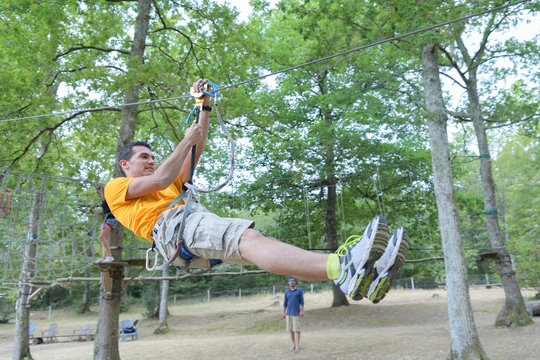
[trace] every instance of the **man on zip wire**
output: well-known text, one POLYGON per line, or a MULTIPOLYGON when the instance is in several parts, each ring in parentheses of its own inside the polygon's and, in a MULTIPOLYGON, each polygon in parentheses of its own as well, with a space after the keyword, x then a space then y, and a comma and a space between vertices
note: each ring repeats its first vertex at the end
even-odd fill
POLYGON ((117 163, 124 177, 115 178, 106 185, 105 197, 114 216, 137 235, 153 242, 167 260, 174 252, 180 255, 171 263, 176 266, 196 268, 207 267, 222 262, 234 264, 255 265, 271 273, 286 275, 305 280, 332 280, 344 293, 357 300, 367 297, 374 303, 379 302, 388 292, 394 275, 404 262, 408 249, 408 237, 404 228, 400 226, 391 237, 384 217, 378 216, 372 219, 362 235, 352 236, 331 255, 308 251, 266 236, 255 230, 253 220, 223 218, 211 213, 197 202, 188 204, 189 211, 184 214, 186 207, 184 200, 172 205, 182 192, 185 184, 201 156, 207 137, 211 107, 208 93, 201 90, 209 81, 200 79, 193 84, 192 93, 199 94, 197 104, 200 108, 200 119, 187 129, 184 137, 161 165, 155 170, 155 158, 149 145, 144 142, 134 142, 125 146, 118 155, 117 163), (175 235, 179 238, 178 247, 171 240, 175 235), (192 156, 191 151, 194 146, 197 152, 192 156))

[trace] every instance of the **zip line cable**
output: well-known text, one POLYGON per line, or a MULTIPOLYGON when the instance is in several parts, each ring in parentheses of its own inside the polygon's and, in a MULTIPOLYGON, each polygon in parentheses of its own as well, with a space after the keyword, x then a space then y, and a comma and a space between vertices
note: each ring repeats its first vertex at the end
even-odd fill
MULTIPOLYGON (((393 37, 385 39, 328 56, 290 67, 257 77, 222 87, 220 91, 243 85, 294 70, 317 63, 363 50, 386 43, 395 41, 407 37, 425 32, 459 22, 517 5, 531 0, 520 0, 515 2, 506 4, 448 21, 430 26, 393 37)), ((6 122, 53 116, 71 114, 77 112, 85 112, 112 109, 143 104, 148 104, 169 101, 191 98, 190 94, 169 98, 152 100, 100 107, 85 109, 69 110, 61 112, 6 119, 0 120, 0 122, 6 122)))

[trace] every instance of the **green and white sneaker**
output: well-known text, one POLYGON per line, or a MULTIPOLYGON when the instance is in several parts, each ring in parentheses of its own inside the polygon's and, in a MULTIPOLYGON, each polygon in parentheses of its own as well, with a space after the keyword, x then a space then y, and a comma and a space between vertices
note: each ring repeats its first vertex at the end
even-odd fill
POLYGON ((350 296, 355 300, 360 300, 365 295, 368 285, 371 281, 373 267, 375 263, 383 254, 387 245, 389 236, 389 229, 384 217, 380 216, 376 216, 371 221, 365 230, 363 236, 355 235, 348 238, 346 242, 337 249, 336 253, 339 259, 341 269, 341 273, 339 277, 333 281, 340 289, 344 293, 350 296))
POLYGON ((408 235, 404 227, 399 227, 394 233, 390 239, 387 247, 382 257, 377 262, 375 265, 375 280, 372 281, 367 294, 366 297, 375 304, 382 300, 388 292, 392 283, 393 277, 403 264, 407 256, 409 245, 408 235))

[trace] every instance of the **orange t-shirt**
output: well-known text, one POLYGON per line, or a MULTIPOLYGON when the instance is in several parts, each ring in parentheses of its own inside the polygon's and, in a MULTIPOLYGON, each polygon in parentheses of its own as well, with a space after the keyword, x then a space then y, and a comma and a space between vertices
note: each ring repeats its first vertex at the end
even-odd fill
MULTIPOLYGON (((152 243, 151 234, 154 226, 159 217, 158 214, 182 192, 182 183, 181 179, 177 177, 167 188, 132 200, 125 200, 129 185, 134 178, 119 177, 112 180, 105 185, 105 197, 111 211, 116 218, 120 223, 134 232, 136 236, 143 237, 152 243)), ((182 199, 176 206, 185 204, 182 199)))

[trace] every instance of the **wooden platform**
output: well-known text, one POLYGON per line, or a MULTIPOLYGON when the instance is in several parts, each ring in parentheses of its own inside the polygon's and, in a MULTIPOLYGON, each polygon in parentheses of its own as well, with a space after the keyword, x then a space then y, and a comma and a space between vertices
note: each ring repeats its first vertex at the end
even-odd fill
POLYGON ((105 291, 105 296, 109 297, 112 296, 111 281, 111 276, 113 272, 125 267, 140 267, 127 281, 122 279, 122 290, 125 290, 129 284, 137 276, 145 269, 146 263, 146 259, 125 259, 125 260, 109 262, 105 263, 98 263, 94 265, 99 266, 103 274, 104 285, 105 291))
POLYGON ((109 262, 105 263, 101 263, 93 264, 100 267, 111 267, 109 268, 116 267, 138 267, 143 266, 144 268, 146 260, 144 259, 125 259, 125 260, 109 262))

